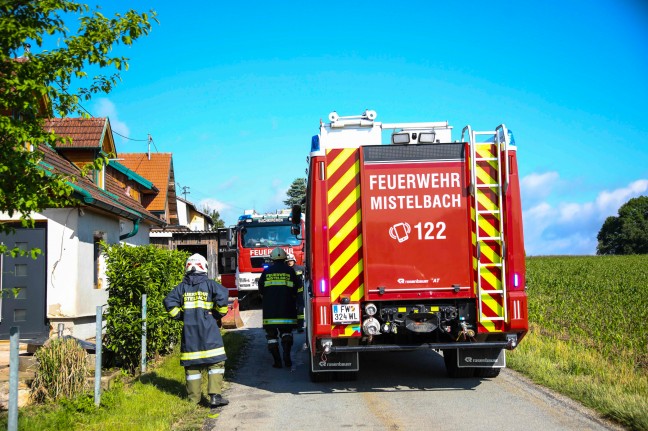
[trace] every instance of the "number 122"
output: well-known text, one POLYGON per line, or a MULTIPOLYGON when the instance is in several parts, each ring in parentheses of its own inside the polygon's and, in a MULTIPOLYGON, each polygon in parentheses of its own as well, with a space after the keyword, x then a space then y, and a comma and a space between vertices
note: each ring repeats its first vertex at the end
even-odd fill
POLYGON ((432 222, 424 222, 426 223, 418 222, 414 227, 418 233, 418 239, 421 240, 446 239, 444 233, 446 226, 444 222, 437 222, 436 225, 432 222), (434 233, 436 227, 437 233, 434 233), (425 230, 425 233, 422 231, 425 230))

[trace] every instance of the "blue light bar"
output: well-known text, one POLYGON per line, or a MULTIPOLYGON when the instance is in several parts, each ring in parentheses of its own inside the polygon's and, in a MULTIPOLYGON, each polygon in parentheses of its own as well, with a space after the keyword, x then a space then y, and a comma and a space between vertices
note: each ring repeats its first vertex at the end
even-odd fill
POLYGON ((320 142, 319 135, 316 135, 312 137, 311 144, 311 152, 319 151, 320 149, 320 142))
POLYGON ((238 220, 240 221, 250 219, 252 219, 252 215, 248 214, 244 215, 239 216, 238 220))

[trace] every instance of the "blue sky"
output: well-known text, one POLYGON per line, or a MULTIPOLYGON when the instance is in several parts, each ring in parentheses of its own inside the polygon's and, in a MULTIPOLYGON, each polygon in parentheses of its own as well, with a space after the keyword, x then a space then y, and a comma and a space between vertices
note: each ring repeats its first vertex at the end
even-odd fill
MULTIPOLYGON (((369 108, 378 112, 377 122, 449 121, 458 140, 462 128, 469 124, 476 130, 492 130, 502 122, 515 132, 522 182, 526 248, 529 255, 568 254, 595 254, 597 233, 604 220, 630 198, 648 194, 648 4, 640 0, 556 1, 516 2, 510 1, 304 2, 255 0, 243 2, 205 2, 137 1, 138 10, 156 9, 160 24, 131 48, 119 48, 115 51, 130 58, 130 69, 122 75, 123 81, 113 92, 83 105, 95 116, 109 116, 114 131, 135 140, 116 137, 118 152, 146 152, 146 135, 153 136, 153 151, 172 152, 177 184, 189 187, 188 199, 200 207, 215 208, 230 225, 244 209, 270 211, 283 207, 286 191, 294 179, 304 177, 311 136, 318 132, 318 123, 334 110, 341 115, 356 115, 369 108)), ((102 0, 106 12, 124 10, 133 2, 102 0)))

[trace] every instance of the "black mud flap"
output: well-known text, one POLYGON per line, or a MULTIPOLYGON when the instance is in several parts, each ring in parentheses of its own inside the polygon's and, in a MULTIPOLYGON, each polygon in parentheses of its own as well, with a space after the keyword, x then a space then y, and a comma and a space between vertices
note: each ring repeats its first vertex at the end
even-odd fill
POLYGON ((322 355, 317 361, 317 358, 313 358, 312 365, 312 372, 333 371, 359 371, 359 352, 341 352, 332 354, 322 355))
POLYGON ((502 368, 506 366, 505 353, 505 349, 493 348, 488 349, 458 349, 457 359, 459 368, 464 368, 468 367, 475 368, 502 368))

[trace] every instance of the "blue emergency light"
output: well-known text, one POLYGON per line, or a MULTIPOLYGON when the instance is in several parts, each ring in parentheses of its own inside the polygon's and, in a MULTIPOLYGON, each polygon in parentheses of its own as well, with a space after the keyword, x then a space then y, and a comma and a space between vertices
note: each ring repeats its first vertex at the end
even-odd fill
POLYGON ((312 137, 311 144, 311 152, 319 151, 320 149, 320 142, 319 135, 316 135, 312 137))

